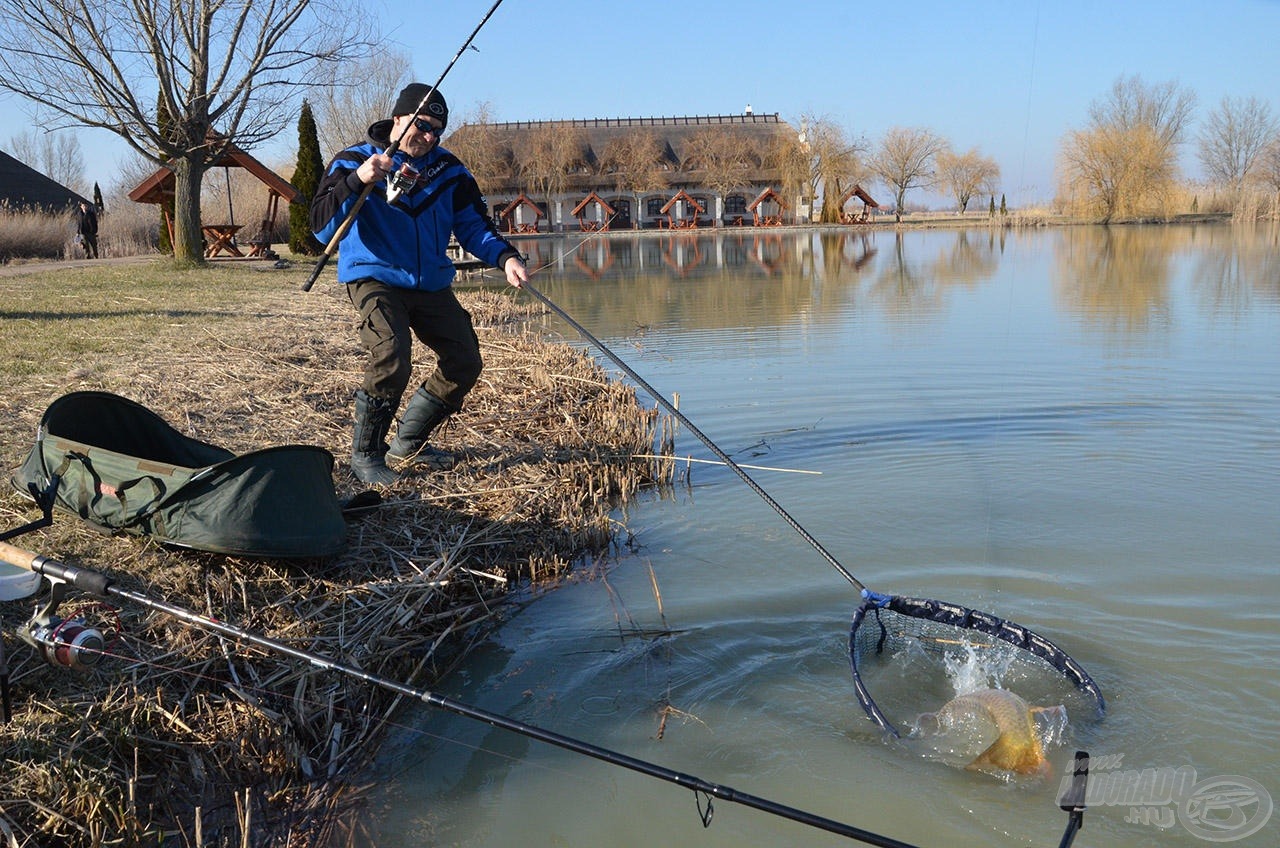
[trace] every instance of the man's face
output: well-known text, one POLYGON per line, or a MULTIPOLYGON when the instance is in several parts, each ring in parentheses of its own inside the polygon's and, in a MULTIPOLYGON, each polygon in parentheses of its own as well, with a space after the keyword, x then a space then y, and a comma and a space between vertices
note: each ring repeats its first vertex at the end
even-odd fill
POLYGON ((441 124, 437 119, 424 115, 415 116, 395 116, 393 127, 393 137, 401 136, 401 148, 409 155, 416 158, 425 155, 438 143, 441 124))

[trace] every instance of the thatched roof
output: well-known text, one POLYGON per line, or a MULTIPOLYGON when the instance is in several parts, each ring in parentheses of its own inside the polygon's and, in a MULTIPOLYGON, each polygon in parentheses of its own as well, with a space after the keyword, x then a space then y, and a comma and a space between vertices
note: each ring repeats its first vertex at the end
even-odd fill
MULTIPOLYGON (((547 126, 580 132, 582 147, 577 159, 596 171, 611 142, 632 133, 649 131, 656 136, 662 149, 662 159, 674 173, 690 156, 690 141, 697 133, 711 129, 726 132, 739 132, 760 142, 761 149, 766 150, 777 141, 796 138, 796 131, 776 114, 745 113, 730 115, 615 118, 520 121, 460 125, 443 143, 448 149, 452 142, 478 130, 491 134, 502 159, 517 161, 518 137, 547 126)), ((759 168, 747 176, 750 182, 774 182, 777 176, 771 169, 759 168)), ((571 175, 571 184, 581 183, 581 188, 590 188, 599 178, 583 174, 571 175)), ((505 188, 514 190, 516 182, 513 178, 505 188)), ((485 186, 486 190, 497 191, 499 186, 485 186)))
POLYGON ((33 207, 52 212, 60 211, 84 201, 90 201, 0 150, 0 202, 14 209, 33 207))

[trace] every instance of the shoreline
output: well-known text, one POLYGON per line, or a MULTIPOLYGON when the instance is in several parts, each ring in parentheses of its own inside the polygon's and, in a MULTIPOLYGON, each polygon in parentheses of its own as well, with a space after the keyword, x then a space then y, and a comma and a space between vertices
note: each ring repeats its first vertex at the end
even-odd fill
MULTIPOLYGON (((412 475, 389 487, 381 507, 349 523, 347 551, 327 561, 271 561, 166 549, 135 536, 107 537, 58 512, 52 527, 12 539, 11 544, 105 573, 128 587, 413 686, 429 685, 468 652, 471 642, 495 625, 512 593, 553 584, 580 566, 617 553, 619 532, 612 510, 661 478, 663 462, 651 460, 659 416, 584 353, 537 330, 542 308, 484 289, 458 293, 473 314, 487 364, 481 383, 442 439, 466 458, 454 473, 412 475)), ((347 844, 360 835, 370 765, 403 698, 351 679, 199 632, 147 611, 121 608, 122 643, 92 671, 78 675, 45 664, 13 635, 31 613, 29 600, 0 607, 12 676, 14 716, 0 731, 8 772, 0 817, 27 844, 92 845, 97 840, 192 845, 198 828, 207 844, 347 844)), ((95 269, 50 272, 50 287, 14 281, 9 308, 37 317, 19 326, 35 338, 80 324, 116 335, 99 350, 29 363, 44 376, 15 379, 0 436, 9 469, 21 462, 46 403, 68 391, 91 388, 115 392, 145 404, 188 435, 241 452, 274 444, 317 443, 336 456, 335 487, 341 500, 363 487, 348 474, 350 399, 361 366, 350 307, 330 285, 307 296, 295 292, 307 266, 263 274, 245 267, 159 273, 162 295, 119 282, 148 272, 129 265, 103 302, 87 300, 101 286, 95 269), (115 355, 139 301, 150 301, 156 317, 138 323, 135 356, 115 355), (194 301, 177 307, 179 284, 194 301), (79 303, 107 304, 85 315, 79 303)), ((32 505, 7 485, 0 497, 0 530, 34 518, 32 505)))

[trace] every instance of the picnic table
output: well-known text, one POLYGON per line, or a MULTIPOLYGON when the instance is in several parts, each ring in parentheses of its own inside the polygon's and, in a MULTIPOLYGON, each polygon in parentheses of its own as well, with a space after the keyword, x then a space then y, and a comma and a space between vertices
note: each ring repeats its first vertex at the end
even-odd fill
POLYGON ((211 224, 201 226, 206 238, 205 258, 211 258, 222 253, 239 257, 244 256, 235 241, 236 234, 242 229, 244 225, 228 224, 211 224))

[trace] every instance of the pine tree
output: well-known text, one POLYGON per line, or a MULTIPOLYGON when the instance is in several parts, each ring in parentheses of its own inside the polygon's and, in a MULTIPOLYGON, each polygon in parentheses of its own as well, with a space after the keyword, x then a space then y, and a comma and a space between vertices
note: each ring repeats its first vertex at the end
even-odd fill
POLYGON ((990 196, 989 217, 995 218, 996 210, 994 199, 994 195, 990 196))
POLYGON ((99 214, 105 211, 105 207, 101 191, 98 183, 95 181, 93 189, 93 204, 99 214))
POLYGON ((289 205, 290 234, 289 247, 291 252, 303 255, 319 255, 324 248, 312 235, 309 220, 309 207, 323 174, 324 163, 321 156, 316 125, 310 105, 304 99, 298 121, 298 134, 299 144, 296 168, 291 183, 302 195, 300 201, 289 205))
POLYGON ((1002 192, 1002 196, 1000 206, 1000 212, 1001 216, 1006 216, 1008 212, 1006 201, 1006 196, 1002 192))

